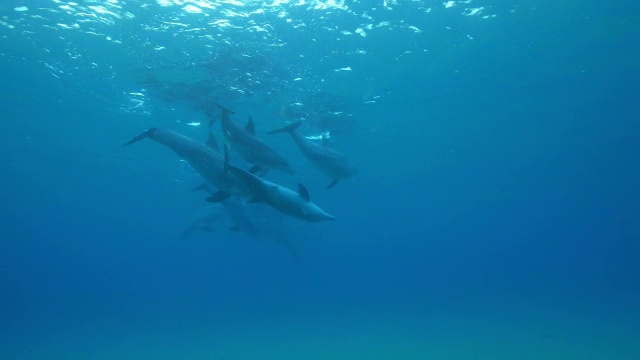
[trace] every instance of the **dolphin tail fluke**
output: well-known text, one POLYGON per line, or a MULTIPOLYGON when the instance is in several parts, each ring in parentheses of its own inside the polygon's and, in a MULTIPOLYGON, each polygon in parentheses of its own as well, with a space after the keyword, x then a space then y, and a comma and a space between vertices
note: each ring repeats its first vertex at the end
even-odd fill
POLYGON ((326 188, 326 189, 330 189, 334 187, 340 180, 341 179, 333 179, 333 180, 326 188))
POLYGON ((138 135, 128 142, 122 145, 122 147, 124 147, 132 144, 150 136, 151 136, 156 129, 155 128, 151 128, 138 135))
POLYGON ((298 128, 299 128, 302 123, 303 122, 300 121, 293 123, 281 128, 269 132, 266 134, 286 133, 291 133, 297 129, 298 128))

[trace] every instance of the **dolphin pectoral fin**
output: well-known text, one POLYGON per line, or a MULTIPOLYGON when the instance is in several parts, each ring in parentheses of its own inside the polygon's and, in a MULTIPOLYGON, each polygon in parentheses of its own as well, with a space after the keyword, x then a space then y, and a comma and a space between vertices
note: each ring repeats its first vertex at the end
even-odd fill
POLYGON ((291 133, 297 129, 302 123, 303 122, 299 121, 292 124, 286 126, 279 129, 274 130, 267 133, 267 134, 286 133, 291 133))
POLYGON ((310 201, 310 196, 308 191, 306 187, 303 185, 299 183, 298 182, 299 194, 304 200, 309 201, 310 201))
POLYGON ((326 188, 326 189, 330 189, 334 187, 340 180, 341 179, 333 179, 333 180, 326 188))
POLYGON ((227 199, 231 196, 231 193, 223 191, 219 191, 207 198, 206 197, 206 201, 210 202, 214 202, 214 203, 223 201, 227 199))
POLYGON ((246 132, 250 134, 255 136, 255 126, 251 116, 249 115, 248 121, 244 128, 246 132))
POLYGON ((152 135, 155 130, 155 128, 151 128, 138 135, 128 142, 122 145, 122 147, 124 147, 132 144, 150 136, 151 135, 152 135))

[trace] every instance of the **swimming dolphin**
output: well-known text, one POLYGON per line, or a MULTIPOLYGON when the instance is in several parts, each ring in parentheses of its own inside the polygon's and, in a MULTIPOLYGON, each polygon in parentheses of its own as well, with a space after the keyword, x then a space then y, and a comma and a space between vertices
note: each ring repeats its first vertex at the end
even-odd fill
MULTIPOLYGON (((215 205, 209 206, 183 231, 183 239, 194 236, 197 232, 212 232, 218 223, 229 217, 233 225, 227 229, 232 231, 246 233, 250 238, 258 240, 267 239, 284 246, 296 262, 300 261, 299 251, 288 235, 284 222, 285 214, 278 211, 265 204, 253 204, 245 205, 236 197, 231 197, 220 202, 221 207, 215 205)), ((210 184, 204 184, 192 190, 203 190, 214 194, 215 190, 210 184)))
POLYGON ((214 224, 223 219, 227 216, 223 209, 215 207, 214 211, 210 211, 213 209, 208 209, 204 214, 200 215, 191 223, 183 230, 181 237, 183 240, 189 238, 193 236, 199 232, 205 232, 209 233, 214 231, 214 224))
POLYGON ((232 172, 228 172, 225 158, 219 153, 206 144, 170 130, 157 128, 150 128, 123 145, 127 146, 132 144, 145 138, 149 138, 158 142, 168 147, 189 163, 207 182, 220 190, 212 197, 219 201, 224 200, 232 195, 239 195, 245 197, 251 198, 255 197, 254 189, 255 187, 252 183, 248 183, 243 179, 246 177, 238 177, 232 172))
MULTIPOLYGON (((311 201, 308 191, 302 184, 298 184, 299 188, 298 194, 292 190, 261 178, 249 172, 248 172, 229 164, 227 160, 226 165, 227 170, 243 180, 246 183, 251 184, 254 196, 249 202, 263 202, 284 213, 304 220, 315 222, 325 220, 337 220, 334 216, 327 213, 311 201)), ((212 197, 207 201, 215 201, 216 199, 212 197)), ((228 160, 228 155, 224 157, 228 160)))
POLYGON ((219 105, 222 111, 221 126, 225 141, 229 146, 233 150, 242 156, 250 163, 264 170, 272 169, 292 173, 294 173, 288 161, 255 135, 255 126, 250 115, 247 123, 244 128, 238 126, 235 122, 231 120, 231 111, 219 105))
MULTIPOLYGON (((260 238, 260 232, 255 224, 249 216, 241 201, 235 197, 232 196, 219 202, 220 203, 228 216, 233 221, 233 226, 228 229, 234 231, 245 231, 251 238, 258 239, 260 238)), ((208 183, 203 183, 203 184, 191 190, 194 191, 202 190, 207 192, 213 196, 216 196, 217 191, 213 186, 208 183)), ((203 217, 204 221, 210 224, 218 220, 219 219, 207 219, 203 217)))
POLYGON ((334 180, 326 187, 329 189, 336 185, 342 179, 348 178, 354 175, 357 171, 347 156, 329 147, 325 139, 322 145, 316 143, 306 138, 297 131, 302 122, 297 122, 278 129, 271 131, 267 134, 285 133, 289 133, 298 147, 306 158, 327 175, 334 180))

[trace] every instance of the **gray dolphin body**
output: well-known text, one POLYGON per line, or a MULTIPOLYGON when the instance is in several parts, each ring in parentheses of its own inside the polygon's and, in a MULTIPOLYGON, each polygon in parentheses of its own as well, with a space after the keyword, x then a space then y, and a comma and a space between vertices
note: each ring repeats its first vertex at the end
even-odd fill
POLYGON ((255 128, 251 116, 244 128, 237 125, 230 117, 231 111, 222 107, 222 114, 221 125, 225 140, 231 149, 243 156, 245 160, 263 169, 271 169, 283 171, 289 173, 294 173, 288 161, 255 135, 255 128))
POLYGON ((332 178, 332 182, 326 187, 329 189, 336 185, 342 179, 349 178, 356 174, 357 170, 346 155, 331 148, 325 144, 321 145, 308 139, 299 133, 296 129, 303 123, 297 122, 292 124, 270 132, 267 134, 285 133, 289 133, 298 147, 306 158, 318 168, 332 178))
MULTIPOLYGON (((253 204, 245 205, 236 197, 231 197, 220 202, 221 207, 216 204, 209 206, 197 216, 195 220, 185 228, 182 234, 182 238, 185 239, 192 237, 201 232, 209 233, 214 232, 217 226, 225 220, 230 219, 232 225, 229 230, 244 233, 253 239, 258 240, 266 239, 279 244, 285 247, 296 262, 300 261, 299 253, 297 248, 290 238, 286 230, 285 221, 285 215, 265 204, 253 204)), ((215 191, 215 189, 204 189, 209 192, 215 191)))
POLYGON ((240 178, 245 182, 251 184, 254 196, 249 202, 264 202, 277 210, 289 215, 305 220, 315 222, 326 220, 337 220, 334 216, 327 213, 311 201, 307 190, 303 185, 299 184, 299 192, 297 193, 287 188, 268 181, 236 167, 228 164, 227 165, 228 170, 240 178))
MULTIPOLYGON (((230 197, 220 201, 225 214, 230 218, 234 225, 229 230, 242 231, 248 234, 251 238, 258 239, 260 238, 260 232, 255 223, 248 214, 244 206, 238 198, 234 197, 230 197)), ((211 185, 206 183, 192 190, 203 190, 216 197, 217 190, 211 185)), ((206 216, 200 218, 202 222, 211 224, 219 220, 216 218, 210 219, 206 216)), ((197 220, 194 224, 198 223, 197 220)))
POLYGON ((225 212, 220 208, 216 208, 214 209, 209 209, 205 212, 200 215, 183 230, 181 237, 183 240, 191 237, 200 232, 213 232, 215 228, 214 225, 226 217, 225 212))
POLYGON ((219 189, 218 195, 219 201, 229 197, 231 194, 251 198, 255 197, 253 184, 245 182, 244 178, 236 176, 235 174, 226 171, 226 160, 220 153, 203 143, 173 131, 165 129, 151 128, 124 144, 123 147, 132 144, 145 138, 149 138, 170 148, 193 167, 207 182, 219 189))

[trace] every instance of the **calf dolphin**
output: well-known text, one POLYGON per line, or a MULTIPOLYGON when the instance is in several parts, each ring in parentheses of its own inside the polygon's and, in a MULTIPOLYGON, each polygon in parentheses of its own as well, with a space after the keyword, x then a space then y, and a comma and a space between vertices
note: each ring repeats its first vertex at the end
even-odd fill
MULTIPOLYGON (((264 202, 277 210, 289 215, 305 220, 315 222, 325 220, 337 220, 334 216, 329 214, 323 210, 317 205, 311 202, 309 194, 307 190, 302 184, 298 184, 299 188, 298 194, 292 190, 261 178, 253 174, 226 163, 226 167, 228 171, 252 186, 252 191, 254 196, 249 202, 264 202)), ((210 198, 209 201, 215 202, 216 198, 210 198)), ((228 155, 224 157, 228 160, 228 155)))
POLYGON ((245 182, 244 177, 238 177, 232 172, 226 171, 226 160, 221 154, 213 149, 208 145, 173 131, 165 129, 155 128, 150 128, 122 146, 127 146, 132 144, 145 138, 149 138, 158 142, 168 147, 189 163, 207 182, 219 189, 218 193, 213 196, 219 201, 225 199, 232 195, 238 195, 250 198, 255 197, 253 184, 245 182))
POLYGON ((264 170, 273 169, 283 171, 289 173, 294 173, 288 161, 255 135, 255 126, 250 115, 247 123, 244 128, 237 125, 230 117, 231 111, 219 105, 222 111, 221 122, 222 131, 226 142, 230 148, 240 154, 246 160, 250 163, 264 170))
POLYGON ((324 139, 324 144, 320 145, 306 138, 297 131, 302 122, 297 122, 279 129, 271 131, 267 134, 285 133, 289 133, 298 147, 306 158, 327 175, 332 178, 332 182, 326 187, 329 189, 336 185, 342 179, 348 178, 354 175, 357 171, 347 156, 329 147, 324 139))

